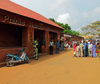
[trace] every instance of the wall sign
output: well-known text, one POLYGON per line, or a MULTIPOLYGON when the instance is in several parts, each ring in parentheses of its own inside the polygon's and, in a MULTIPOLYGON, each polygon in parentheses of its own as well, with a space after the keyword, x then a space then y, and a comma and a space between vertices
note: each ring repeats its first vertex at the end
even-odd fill
POLYGON ((41 26, 39 25, 33 24, 32 21, 29 25, 29 27, 36 28, 37 29, 41 29, 41 26))
POLYGON ((4 23, 8 23, 22 26, 26 26, 27 23, 27 26, 35 29, 46 30, 52 32, 56 32, 58 31, 53 29, 47 28, 44 29, 43 27, 45 27, 43 25, 45 24, 41 23, 36 23, 36 24, 31 21, 28 23, 26 22, 28 21, 22 20, 24 19, 13 17, 15 16, 2 15, 3 19, 2 22, 4 23))
POLYGON ((7 20, 8 23, 15 24, 23 26, 25 26, 25 24, 26 22, 20 19, 17 19, 13 17, 10 17, 6 15, 4 15, 3 18, 3 22, 6 22, 7 20))

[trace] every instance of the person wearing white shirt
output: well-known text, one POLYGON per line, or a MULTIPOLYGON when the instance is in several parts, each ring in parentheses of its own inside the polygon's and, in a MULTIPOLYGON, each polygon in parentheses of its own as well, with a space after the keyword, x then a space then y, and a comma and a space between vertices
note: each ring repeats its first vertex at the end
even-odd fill
POLYGON ((54 43, 52 39, 49 44, 49 48, 50 54, 53 54, 53 47, 54 43))
POLYGON ((90 43, 90 41, 88 41, 88 46, 90 43))
POLYGON ((93 44, 91 42, 88 47, 89 51, 89 56, 92 56, 92 48, 93 44))
POLYGON ((83 43, 81 41, 79 46, 80 48, 80 57, 84 56, 83 55, 83 43))
POLYGON ((79 57, 79 55, 80 47, 78 43, 77 42, 76 51, 76 56, 79 57))

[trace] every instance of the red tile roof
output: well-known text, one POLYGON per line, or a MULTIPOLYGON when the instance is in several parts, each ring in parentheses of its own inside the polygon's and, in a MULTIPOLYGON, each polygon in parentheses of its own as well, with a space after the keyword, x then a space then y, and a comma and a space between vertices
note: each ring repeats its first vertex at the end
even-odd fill
POLYGON ((39 21, 41 21, 48 24, 58 27, 62 29, 64 29, 62 27, 53 22, 41 15, 33 11, 19 5, 15 3, 10 1, 11 0, 0 0, 0 9, 3 9, 14 13, 19 14, 23 16, 30 17, 28 18, 33 18, 39 21))

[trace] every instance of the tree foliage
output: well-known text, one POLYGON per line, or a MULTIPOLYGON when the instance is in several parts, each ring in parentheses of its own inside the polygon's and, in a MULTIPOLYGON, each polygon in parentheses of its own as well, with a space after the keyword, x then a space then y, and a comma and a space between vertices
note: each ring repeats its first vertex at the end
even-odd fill
POLYGON ((79 35, 81 34, 79 32, 71 30, 65 30, 62 32, 70 35, 80 36, 79 35))
POLYGON ((48 19, 54 22, 56 22, 54 18, 50 18, 48 19))
POLYGON ((82 34, 85 35, 91 36, 96 35, 100 35, 100 21, 95 21, 97 22, 94 22, 89 25, 87 25, 87 26, 82 28, 81 31, 82 29, 82 34))
POLYGON ((71 35, 76 35, 76 36, 80 35, 80 33, 76 31, 73 31, 69 25, 68 24, 64 24, 60 22, 57 22, 54 18, 50 18, 50 20, 54 22, 60 26, 64 28, 63 34, 64 33, 71 35))
POLYGON ((71 28, 68 24, 64 24, 56 21, 55 20, 54 18, 50 18, 50 20, 54 22, 65 29, 67 29, 71 30, 71 28))

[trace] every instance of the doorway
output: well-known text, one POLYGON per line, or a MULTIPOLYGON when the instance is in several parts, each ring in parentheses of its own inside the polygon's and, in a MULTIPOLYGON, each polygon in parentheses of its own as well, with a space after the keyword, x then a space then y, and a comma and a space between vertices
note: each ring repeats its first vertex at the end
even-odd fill
POLYGON ((54 44, 56 43, 57 39, 58 38, 57 33, 51 32, 49 32, 50 40, 53 40, 54 44))
POLYGON ((37 40, 38 42, 38 52, 41 53, 42 53, 42 45, 45 46, 45 31, 36 29, 34 31, 34 40, 37 40))

